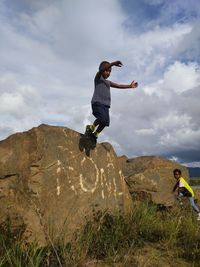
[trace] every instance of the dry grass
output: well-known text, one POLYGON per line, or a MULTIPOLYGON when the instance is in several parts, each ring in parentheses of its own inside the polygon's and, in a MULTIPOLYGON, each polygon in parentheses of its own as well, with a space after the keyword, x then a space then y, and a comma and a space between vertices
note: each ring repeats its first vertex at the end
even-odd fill
POLYGON ((180 210, 180 208, 162 212, 158 211, 156 206, 148 205, 148 203, 140 203, 140 205, 136 205, 131 213, 124 215, 118 214, 112 215, 105 212, 99 212, 91 219, 86 221, 85 226, 79 231, 75 233, 73 240, 67 243, 63 241, 63 237, 53 241, 47 246, 42 248, 37 246, 37 244, 30 244, 24 248, 21 244, 21 237, 24 229, 13 232, 9 224, 1 225, 0 244, 0 267, 7 267, 11 266, 18 267, 38 267, 45 267, 49 266, 54 267, 58 266, 75 267, 104 267, 108 266, 125 267, 156 267, 181 266, 185 267, 194 266, 199 266, 200 258, 200 244, 199 223, 193 213, 187 210, 180 210))

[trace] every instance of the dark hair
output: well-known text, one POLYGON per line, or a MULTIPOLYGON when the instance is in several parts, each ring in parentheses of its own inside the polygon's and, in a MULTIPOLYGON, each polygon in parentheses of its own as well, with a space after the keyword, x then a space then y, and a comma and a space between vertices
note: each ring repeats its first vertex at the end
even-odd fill
POLYGON ((105 65, 110 64, 108 61, 102 61, 99 66, 99 71, 103 70, 101 69, 104 68, 105 65))
POLYGON ((174 169, 173 172, 174 174, 178 172, 180 175, 182 173, 180 169, 174 169))

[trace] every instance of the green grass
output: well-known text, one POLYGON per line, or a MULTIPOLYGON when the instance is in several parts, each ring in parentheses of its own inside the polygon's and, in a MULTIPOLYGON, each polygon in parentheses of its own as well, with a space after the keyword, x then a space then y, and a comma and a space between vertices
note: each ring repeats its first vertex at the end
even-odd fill
POLYGON ((156 206, 145 203, 141 203, 134 206, 133 211, 127 215, 117 214, 112 215, 106 212, 97 212, 92 219, 88 219, 83 227, 75 233, 73 239, 69 242, 65 242, 62 236, 53 241, 45 247, 40 247, 35 243, 23 245, 22 238, 25 227, 13 230, 8 221, 0 226, 0 267, 7 267, 11 266, 16 267, 42 267, 51 266, 56 267, 65 266, 70 267, 81 266, 88 259, 93 259, 105 261, 108 263, 123 262, 124 266, 132 259, 132 266, 138 266, 134 256, 147 245, 151 247, 158 248, 158 250, 152 250, 151 257, 156 258, 159 253, 166 256, 171 255, 173 261, 181 259, 189 262, 191 266, 198 266, 200 259, 200 243, 199 224, 196 220, 195 214, 188 210, 182 210, 179 208, 175 208, 169 211, 159 211, 156 206))
POLYGON ((190 178, 189 183, 191 186, 200 186, 200 177, 192 177, 194 178, 190 178))

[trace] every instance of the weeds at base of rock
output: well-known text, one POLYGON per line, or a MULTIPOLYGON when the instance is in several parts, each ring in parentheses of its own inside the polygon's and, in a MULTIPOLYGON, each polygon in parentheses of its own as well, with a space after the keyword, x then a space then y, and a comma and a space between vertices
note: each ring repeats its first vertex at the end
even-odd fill
POLYGON ((158 211, 156 206, 150 205, 146 203, 135 206, 132 212, 126 215, 118 214, 110 214, 106 212, 97 212, 92 219, 88 219, 83 227, 75 233, 73 239, 69 242, 65 242, 62 236, 50 242, 48 246, 40 247, 35 242, 26 246, 22 246, 22 238, 25 228, 17 229, 13 231, 8 221, 0 226, 0 267, 16 266, 25 267, 29 266, 40 267, 46 267, 50 266, 57 267, 63 266, 72 267, 84 266, 84 262, 88 261, 88 259, 109 264, 122 263, 124 267, 129 265, 133 266, 137 266, 139 260, 144 260, 141 252, 148 248, 149 257, 148 261, 154 262, 155 257, 172 258, 174 262, 181 260, 188 262, 192 266, 198 266, 200 259, 200 244, 199 225, 192 213, 184 210, 176 209, 164 212, 158 211))

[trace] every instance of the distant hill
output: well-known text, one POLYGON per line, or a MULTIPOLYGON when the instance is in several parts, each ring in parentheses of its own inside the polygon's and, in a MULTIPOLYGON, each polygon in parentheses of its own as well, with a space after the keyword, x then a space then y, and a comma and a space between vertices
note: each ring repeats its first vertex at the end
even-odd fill
POLYGON ((195 177, 199 177, 200 179, 200 168, 196 167, 188 167, 188 171, 189 171, 190 178, 195 177))

